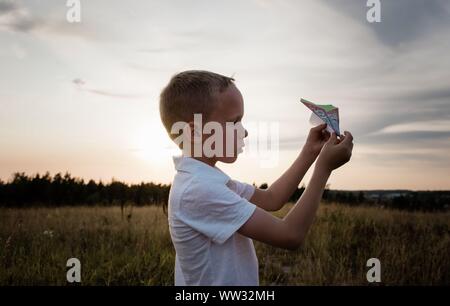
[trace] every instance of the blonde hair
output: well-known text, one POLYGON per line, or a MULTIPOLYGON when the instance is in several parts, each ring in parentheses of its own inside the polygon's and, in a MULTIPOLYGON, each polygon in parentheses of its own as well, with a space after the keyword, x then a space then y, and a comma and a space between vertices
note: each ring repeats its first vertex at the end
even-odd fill
POLYGON ((195 114, 201 114, 206 121, 212 110, 217 99, 217 94, 226 90, 231 83, 232 85, 235 79, 208 71, 196 70, 189 70, 177 74, 172 77, 167 85, 162 91, 160 97, 160 115, 162 122, 166 129, 169 135, 173 140, 176 135, 171 135, 171 129, 174 123, 182 121, 189 122, 193 120, 195 114))

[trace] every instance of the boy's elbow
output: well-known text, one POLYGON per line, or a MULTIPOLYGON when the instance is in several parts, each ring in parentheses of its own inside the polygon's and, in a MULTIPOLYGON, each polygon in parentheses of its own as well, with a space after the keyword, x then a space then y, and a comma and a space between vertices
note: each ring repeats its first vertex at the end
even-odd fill
POLYGON ((298 250, 303 244, 303 242, 301 241, 297 241, 293 242, 287 245, 286 248, 287 250, 294 251, 298 250))
POLYGON ((283 207, 285 203, 281 202, 277 197, 275 197, 271 189, 270 188, 263 191, 265 192, 266 206, 267 207, 265 210, 270 212, 274 212, 279 210, 283 207))
POLYGON ((294 251, 299 249, 303 244, 304 238, 299 235, 293 235, 291 234, 285 242, 283 247, 288 250, 294 251))
POLYGON ((270 204, 269 204, 267 209, 266 210, 266 211, 273 212, 279 211, 284 205, 284 203, 279 202, 272 200, 271 200, 270 204))
POLYGON ((269 209, 266 209, 266 211, 271 212, 275 212, 279 210, 281 210, 279 209, 281 208, 276 205, 272 205, 267 208, 269 209))

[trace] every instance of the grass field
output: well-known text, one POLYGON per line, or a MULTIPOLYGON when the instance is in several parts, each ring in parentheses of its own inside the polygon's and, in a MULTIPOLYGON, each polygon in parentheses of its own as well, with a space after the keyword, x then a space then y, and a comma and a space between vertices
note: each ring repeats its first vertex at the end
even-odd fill
MULTIPOLYGON (((66 261, 73 256, 81 260, 82 285, 173 285, 174 252, 170 239, 166 218, 160 207, 128 207, 123 220, 119 207, 65 207, 61 208, 0 209, 0 285, 66 285, 66 261)), ((450 285, 450 234, 450 213, 411 213, 363 207, 349 207, 334 205, 323 205, 303 247, 296 251, 286 251, 255 242, 260 268, 260 285, 348 285, 353 284, 368 285, 366 278, 366 261, 373 256, 381 261, 381 285, 450 285)), ((287 207, 276 214, 281 216, 287 211, 287 207)))

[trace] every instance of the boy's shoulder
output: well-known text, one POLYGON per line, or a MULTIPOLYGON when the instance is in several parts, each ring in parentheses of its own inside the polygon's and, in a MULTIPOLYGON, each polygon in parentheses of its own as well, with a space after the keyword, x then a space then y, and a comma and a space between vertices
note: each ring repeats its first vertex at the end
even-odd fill
POLYGON ((238 196, 249 200, 255 190, 254 186, 231 179, 228 175, 218 168, 210 166, 200 161, 187 157, 174 157, 175 167, 177 171, 171 189, 171 193, 176 196, 177 200, 182 201, 192 201, 197 202, 208 201, 219 201, 228 198, 238 196))
POLYGON ((175 176, 173 183, 171 187, 171 193, 178 195, 179 200, 189 201, 195 199, 196 201, 200 201, 204 199, 212 199, 225 190, 228 189, 228 183, 230 179, 224 180, 226 179, 220 180, 215 177, 211 177, 204 175, 201 173, 183 173, 178 172, 175 176))

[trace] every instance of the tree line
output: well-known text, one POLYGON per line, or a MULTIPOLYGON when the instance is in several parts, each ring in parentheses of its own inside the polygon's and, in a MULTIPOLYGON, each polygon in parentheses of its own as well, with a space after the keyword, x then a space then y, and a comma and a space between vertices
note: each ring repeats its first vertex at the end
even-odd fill
POLYGON ((131 184, 127 184, 114 180, 108 183, 98 182, 93 180, 85 181, 79 178, 73 177, 67 171, 65 174, 57 173, 52 177, 48 172, 43 175, 37 174, 33 176, 29 176, 24 173, 14 173, 11 180, 7 182, 0 181, 0 205, 19 207, 38 205, 51 206, 101 205, 124 205, 129 202, 137 206, 146 205, 160 205, 167 202, 170 188, 170 185, 149 183, 131 184))
MULTIPOLYGON (((13 173, 11 180, 6 182, 0 181, 0 205, 14 207, 45 206, 109 205, 119 205, 123 208, 127 203, 138 206, 149 205, 160 205, 166 208, 170 189, 170 185, 153 183, 127 184, 113 179, 111 182, 105 183, 92 180, 87 181, 72 176, 68 172, 64 174, 58 173, 52 176, 47 172, 43 175, 37 174, 29 176, 22 172, 13 173)), ((447 211, 450 206, 450 191, 404 191, 397 193, 386 191, 351 191, 331 190, 328 184, 323 193, 323 202, 328 203, 342 203, 348 205, 367 205, 406 210, 435 211, 447 211)), ((296 202, 304 192, 305 186, 303 185, 294 192, 289 201, 296 202)), ((266 190, 269 186, 265 183, 258 187, 266 190)))
MULTIPOLYGON (((364 205, 401 210, 430 212, 437 211, 448 211, 450 208, 450 191, 411 191, 405 190, 398 192, 385 190, 375 191, 357 191, 331 190, 328 184, 323 192, 322 199, 324 203, 332 203, 343 204, 351 206, 360 206, 364 205)), ((301 196, 305 188, 304 184, 295 191, 288 201, 292 202, 296 202, 301 196)), ((265 182, 259 187, 264 189, 269 187, 265 182)))

